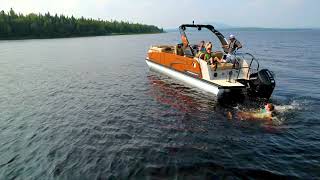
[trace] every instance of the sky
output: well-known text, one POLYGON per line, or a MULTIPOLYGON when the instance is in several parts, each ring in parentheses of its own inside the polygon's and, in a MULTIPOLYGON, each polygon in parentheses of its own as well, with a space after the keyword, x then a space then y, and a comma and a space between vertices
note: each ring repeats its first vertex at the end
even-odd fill
POLYGON ((184 23, 192 23, 193 19, 197 23, 220 23, 238 27, 256 27, 279 28, 320 28, 320 0, 179 0, 181 1, 173 0, 0 0, 0 10, 9 11, 12 7, 15 11, 25 14, 32 13, 44 13, 49 12, 52 14, 62 14, 70 16, 91 18, 109 20, 120 20, 132 22, 137 22, 145 24, 152 24, 164 28, 175 28, 184 23))

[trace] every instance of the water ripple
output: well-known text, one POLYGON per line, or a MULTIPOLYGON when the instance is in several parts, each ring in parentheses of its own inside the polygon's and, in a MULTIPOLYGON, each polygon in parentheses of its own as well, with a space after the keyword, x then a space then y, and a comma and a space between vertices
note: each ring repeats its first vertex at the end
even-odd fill
POLYGON ((320 79, 316 75, 319 71, 318 60, 320 56, 318 50, 320 46, 319 31, 306 32, 302 31, 241 31, 238 36, 248 49, 259 57, 262 66, 272 69, 276 73, 277 87, 271 99, 280 113, 274 122, 248 121, 241 121, 234 116, 231 121, 225 116, 229 112, 248 111, 258 109, 261 103, 247 99, 241 102, 218 103, 215 98, 194 88, 184 85, 177 81, 154 72, 149 72, 144 60, 146 51, 150 44, 176 43, 177 32, 164 34, 61 39, 45 40, 5 41, 0 44, 0 124, 0 179, 180 179, 234 178, 239 179, 281 178, 290 179, 311 179, 319 177, 320 123, 318 114, 320 97, 318 83, 320 79), (115 44, 120 44, 127 53, 121 53, 115 44), (311 61, 313 65, 307 65, 311 61))

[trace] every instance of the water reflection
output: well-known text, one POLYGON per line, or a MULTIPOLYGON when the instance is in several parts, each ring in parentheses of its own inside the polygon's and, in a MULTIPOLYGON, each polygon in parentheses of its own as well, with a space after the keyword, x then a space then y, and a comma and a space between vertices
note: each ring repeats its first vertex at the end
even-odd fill
POLYGON ((169 105, 171 107, 179 111, 186 113, 208 112, 213 113, 220 113, 224 111, 232 109, 240 104, 244 101, 244 95, 240 92, 236 92, 228 93, 224 94, 221 99, 217 99, 215 95, 210 94, 200 90, 180 83, 174 79, 156 73, 150 72, 148 78, 150 86, 150 95, 161 104, 169 105))
MULTIPOLYGON (((238 118, 237 114, 241 111, 246 112, 251 112, 256 111, 266 103, 266 99, 254 99, 246 97, 242 91, 226 93, 219 99, 218 99, 212 95, 201 92, 186 86, 178 84, 174 79, 151 72, 148 76, 150 87, 149 95, 162 105, 168 106, 175 111, 180 114, 182 118, 177 118, 179 122, 167 124, 162 126, 162 128, 181 131, 204 132, 208 132, 207 127, 203 124, 199 123, 199 121, 206 122, 214 119, 216 121, 237 121, 241 123, 245 121, 238 118), (193 122, 196 118, 198 122, 193 122)), ((282 124, 284 120, 284 116, 282 112, 272 121, 261 121, 257 120, 249 123, 257 123, 261 125, 261 127, 268 129, 272 131, 274 126, 278 126, 282 124)), ((168 117, 172 115, 168 112, 161 112, 165 114, 169 113, 168 117)), ((281 107, 284 105, 276 104, 277 106, 281 107)), ((278 102, 272 99, 271 101, 278 102)))
POLYGON ((179 82, 173 79, 166 76, 161 75, 151 71, 148 77, 149 82, 150 86, 150 95, 161 104, 168 105, 173 108, 179 111, 186 113, 206 112, 222 114, 239 109, 239 107, 250 110, 251 109, 261 106, 266 102, 265 99, 255 99, 247 98, 241 90, 229 92, 224 94, 218 98, 214 95, 207 93, 183 84, 178 84, 179 82))
POLYGON ((187 92, 191 90, 186 88, 187 87, 180 86, 169 80, 164 78, 160 79, 159 76, 153 75, 149 75, 148 77, 151 89, 150 93, 156 100, 162 104, 166 104, 175 109, 185 113, 190 112, 194 112, 204 107, 201 107, 205 104, 200 102, 195 97, 187 94, 187 92))

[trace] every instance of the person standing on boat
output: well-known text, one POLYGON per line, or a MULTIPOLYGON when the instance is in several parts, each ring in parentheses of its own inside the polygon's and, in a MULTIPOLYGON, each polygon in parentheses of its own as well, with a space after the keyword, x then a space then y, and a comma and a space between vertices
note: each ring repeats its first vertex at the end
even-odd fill
POLYGON ((241 45, 240 41, 237 40, 234 35, 231 34, 229 37, 230 42, 228 43, 230 44, 226 45, 228 50, 228 54, 234 54, 235 51, 241 48, 242 48, 242 43, 241 45))
POLYGON ((225 49, 226 48, 228 53, 227 56, 227 61, 229 62, 233 62, 234 60, 234 55, 235 51, 241 48, 242 48, 242 43, 241 45, 240 41, 237 40, 234 35, 231 34, 229 37, 229 41, 230 40, 228 45, 225 45, 225 49))

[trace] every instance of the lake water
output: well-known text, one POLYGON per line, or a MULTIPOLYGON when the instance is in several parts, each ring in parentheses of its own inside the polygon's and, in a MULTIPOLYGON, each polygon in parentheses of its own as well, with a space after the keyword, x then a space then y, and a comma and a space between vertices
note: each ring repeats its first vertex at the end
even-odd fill
MULTIPOLYGON (((272 30, 268 31, 242 31, 234 32, 245 47, 244 50, 253 53, 260 61, 261 66, 272 70, 276 75, 277 86, 271 99, 280 113, 274 122, 250 121, 242 121, 235 118, 227 121, 226 112, 248 111, 259 108, 261 104, 251 100, 229 104, 218 104, 214 97, 154 72, 150 72, 145 62, 146 53, 149 46, 155 44, 178 44, 178 34, 174 32, 164 34, 112 36, 62 39, 36 40, 0 41, 0 179, 125 179, 129 178, 146 179, 174 179, 237 178, 277 178, 281 177, 310 179, 320 177, 320 120, 319 116, 320 104, 320 30, 309 30, 281 31, 272 30)), ((223 32, 226 36, 231 32, 223 32)))

